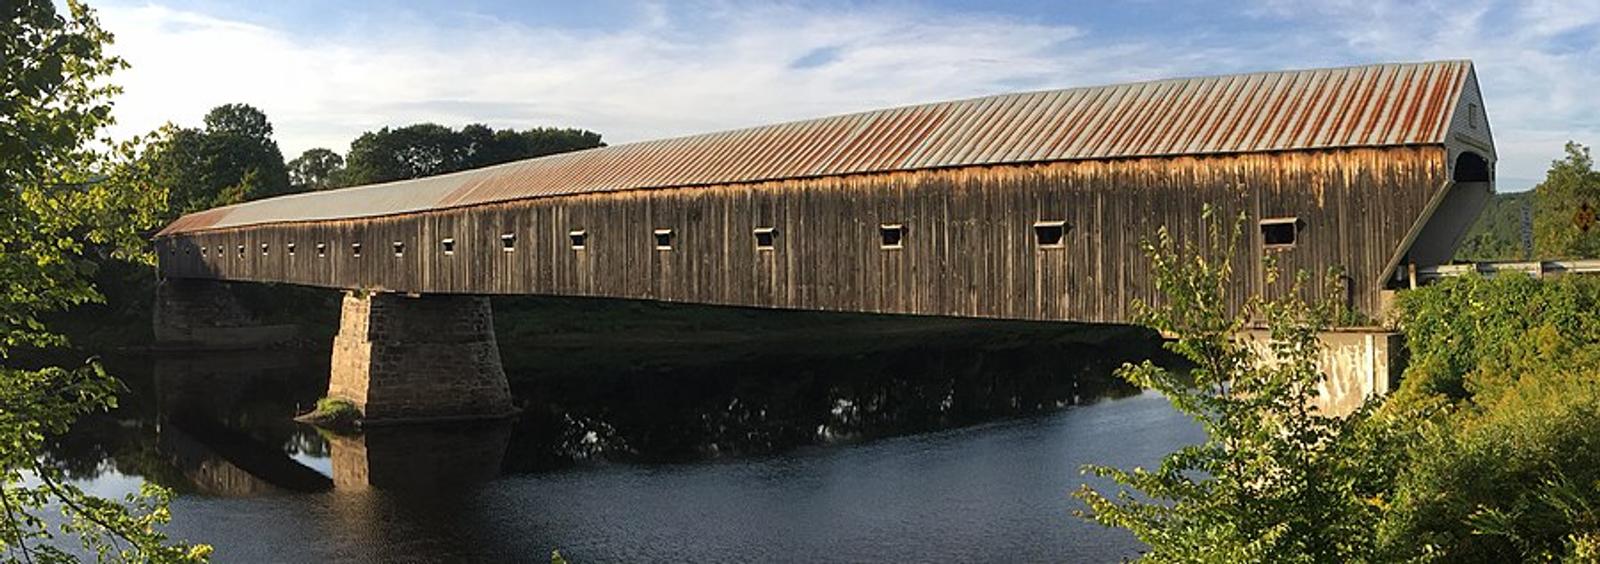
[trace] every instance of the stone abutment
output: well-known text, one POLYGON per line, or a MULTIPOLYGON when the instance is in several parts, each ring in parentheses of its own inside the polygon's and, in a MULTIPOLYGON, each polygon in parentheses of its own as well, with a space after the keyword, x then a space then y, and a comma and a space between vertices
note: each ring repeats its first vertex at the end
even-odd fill
POLYGON ((164 279, 157 286, 153 317, 153 331, 157 347, 169 350, 236 350, 264 348, 292 340, 299 335, 299 327, 291 324, 267 324, 243 305, 228 283, 215 281, 190 279, 164 279))

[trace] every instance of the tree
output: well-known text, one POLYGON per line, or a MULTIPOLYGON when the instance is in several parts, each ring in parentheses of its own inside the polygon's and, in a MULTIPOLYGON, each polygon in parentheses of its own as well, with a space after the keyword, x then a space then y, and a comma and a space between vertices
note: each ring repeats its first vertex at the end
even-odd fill
POLYGON ((65 339, 44 327, 40 315, 100 298, 88 278, 92 271, 84 250, 93 245, 124 259, 144 259, 142 231, 152 226, 166 194, 148 186, 148 169, 128 158, 139 149, 136 141, 118 145, 97 136, 111 121, 111 98, 120 90, 105 80, 125 62, 104 52, 113 37, 100 26, 91 9, 76 0, 66 0, 67 14, 60 14, 51 0, 0 3, 0 140, 0 313, 0 549, 8 561, 70 561, 72 557, 50 541, 56 530, 77 534, 85 549, 105 560, 195 561, 205 559, 210 548, 169 544, 157 526, 167 520, 167 491, 149 485, 125 504, 90 496, 63 480, 61 470, 42 463, 39 455, 46 436, 63 432, 79 415, 114 407, 117 385, 92 360, 76 367, 24 368, 11 359, 16 350, 60 346, 65 339), (59 506, 67 522, 57 529, 46 523, 41 512, 51 505, 59 506))
POLYGON ((203 120, 206 132, 216 135, 232 135, 254 140, 263 144, 274 143, 271 139, 273 128, 264 113, 258 109, 246 104, 232 103, 215 107, 207 113, 203 120))
POLYGON ((292 192, 299 192, 325 190, 337 186, 344 169, 344 160, 340 155, 326 148, 315 148, 305 151, 302 155, 287 163, 292 192))
POLYGON ((158 139, 148 157, 158 183, 168 188, 169 195, 167 220, 181 215, 214 207, 290 193, 289 174, 278 145, 271 138, 273 129, 266 116, 256 108, 242 104, 227 104, 213 109, 205 116, 205 129, 166 127, 156 133, 158 139))
POLYGON ((1600 257, 1600 171, 1596 171, 1589 148, 1569 141, 1565 147, 1566 157, 1553 162, 1545 180, 1534 188, 1534 234, 1536 251, 1541 257, 1588 258, 1600 257))
POLYGON ((464 167, 462 139, 455 132, 444 126, 425 123, 393 129, 386 127, 376 132, 365 132, 352 142, 347 161, 347 168, 352 184, 366 184, 429 176, 460 170, 464 167))
POLYGON ((1529 192, 1495 194, 1468 232, 1455 254, 1456 260, 1471 261, 1500 261, 1531 260, 1531 249, 1525 246, 1524 232, 1527 227, 1526 221, 1531 218, 1533 193, 1529 192))
POLYGON ((1118 375, 1132 383, 1164 394, 1176 409, 1195 418, 1207 430, 1208 440, 1167 455, 1155 470, 1090 467, 1088 471, 1117 481, 1124 489, 1109 497, 1084 485, 1077 494, 1089 507, 1088 517, 1103 524, 1127 529, 1150 547, 1144 558, 1158 562, 1341 562, 1367 559, 1374 548, 1370 533, 1377 511, 1364 500, 1382 489, 1360 478, 1360 462, 1338 447, 1347 430, 1363 418, 1362 413, 1345 420, 1321 415, 1311 406, 1320 377, 1318 332, 1336 316, 1336 307, 1301 302, 1296 291, 1279 301, 1250 300, 1242 313, 1229 312, 1227 290, 1239 233, 1238 223, 1231 232, 1207 209, 1203 216, 1209 227, 1206 243, 1177 245, 1163 227, 1156 241, 1145 248, 1153 263, 1154 283, 1166 302, 1157 308, 1135 303, 1140 323, 1176 337, 1167 347, 1194 364, 1188 372, 1170 371, 1150 363, 1123 366, 1118 375), (1265 321, 1271 332, 1266 343, 1253 342, 1244 332, 1256 320, 1265 321))
POLYGON ((354 141, 347 156, 345 184, 350 185, 376 183, 431 176, 564 152, 603 146, 600 134, 580 129, 538 128, 521 131, 509 130, 494 130, 483 124, 472 124, 456 130, 438 124, 422 123, 393 129, 386 127, 374 132, 365 132, 354 141))

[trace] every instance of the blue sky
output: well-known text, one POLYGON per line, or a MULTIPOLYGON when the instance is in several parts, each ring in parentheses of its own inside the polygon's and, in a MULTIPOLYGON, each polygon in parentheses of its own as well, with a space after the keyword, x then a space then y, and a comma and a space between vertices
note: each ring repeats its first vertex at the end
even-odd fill
POLYGON ((320 145, 342 152, 361 131, 428 120, 453 126, 481 121, 497 127, 572 126, 592 129, 619 143, 891 106, 1003 92, 1232 72, 1468 57, 1476 61, 1499 150, 1501 191, 1524 190, 1538 181, 1565 141, 1600 142, 1600 0, 1543 1, 1244 0, 1236 2, 1080 2, 947 0, 935 2, 810 2, 804 3, 442 0, 396 3, 367 1, 93 0, 132 68, 116 78, 127 90, 118 103, 119 136, 143 132, 169 121, 193 126, 212 105, 247 102, 268 112, 287 157, 320 145))

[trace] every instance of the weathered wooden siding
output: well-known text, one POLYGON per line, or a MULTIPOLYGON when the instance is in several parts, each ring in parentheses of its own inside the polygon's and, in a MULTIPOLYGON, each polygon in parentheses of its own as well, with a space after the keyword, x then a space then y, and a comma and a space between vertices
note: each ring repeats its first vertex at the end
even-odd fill
POLYGON ((1349 275, 1354 307, 1371 315, 1377 311, 1382 269, 1448 176, 1443 148, 1425 146, 1003 165, 563 196, 376 218, 271 225, 190 233, 158 240, 163 275, 421 293, 532 294, 614 297, 764 307, 1125 323, 1132 298, 1153 299, 1153 289, 1139 244, 1164 224, 1183 240, 1200 237, 1202 204, 1210 203, 1228 216, 1247 215, 1237 292, 1241 297, 1264 289, 1259 258, 1272 252, 1286 271, 1342 267, 1349 275), (1263 251, 1256 219, 1294 215, 1306 223, 1294 249, 1263 251), (1063 248, 1040 248, 1034 241, 1033 223, 1062 219, 1069 225, 1063 248), (904 248, 881 250, 878 229, 885 222, 905 225, 904 248), (776 227, 776 248, 758 251, 752 229, 776 227), (656 251, 653 229, 672 228, 675 248, 656 251), (589 234, 586 249, 573 250, 567 233, 578 228, 589 234), (515 251, 501 250, 503 233, 516 234, 515 251), (455 254, 443 254, 440 240, 455 238, 455 254), (405 243, 403 256, 391 251, 395 240, 405 243), (317 257, 316 244, 328 244, 328 256, 317 257), (363 245, 359 259, 350 252, 353 241, 363 245))

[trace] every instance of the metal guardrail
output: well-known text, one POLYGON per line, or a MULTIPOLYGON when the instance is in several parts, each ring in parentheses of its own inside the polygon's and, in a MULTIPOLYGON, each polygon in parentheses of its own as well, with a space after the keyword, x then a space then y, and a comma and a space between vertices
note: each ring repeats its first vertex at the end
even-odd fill
POLYGON ((1459 276, 1475 272, 1487 276, 1508 272, 1521 272, 1536 277, 1567 274, 1600 274, 1600 259, 1585 259, 1581 260, 1562 260, 1515 262, 1489 262, 1428 266, 1413 266, 1398 275, 1403 279, 1409 278, 1413 287, 1419 282, 1435 280, 1448 277, 1459 276))

